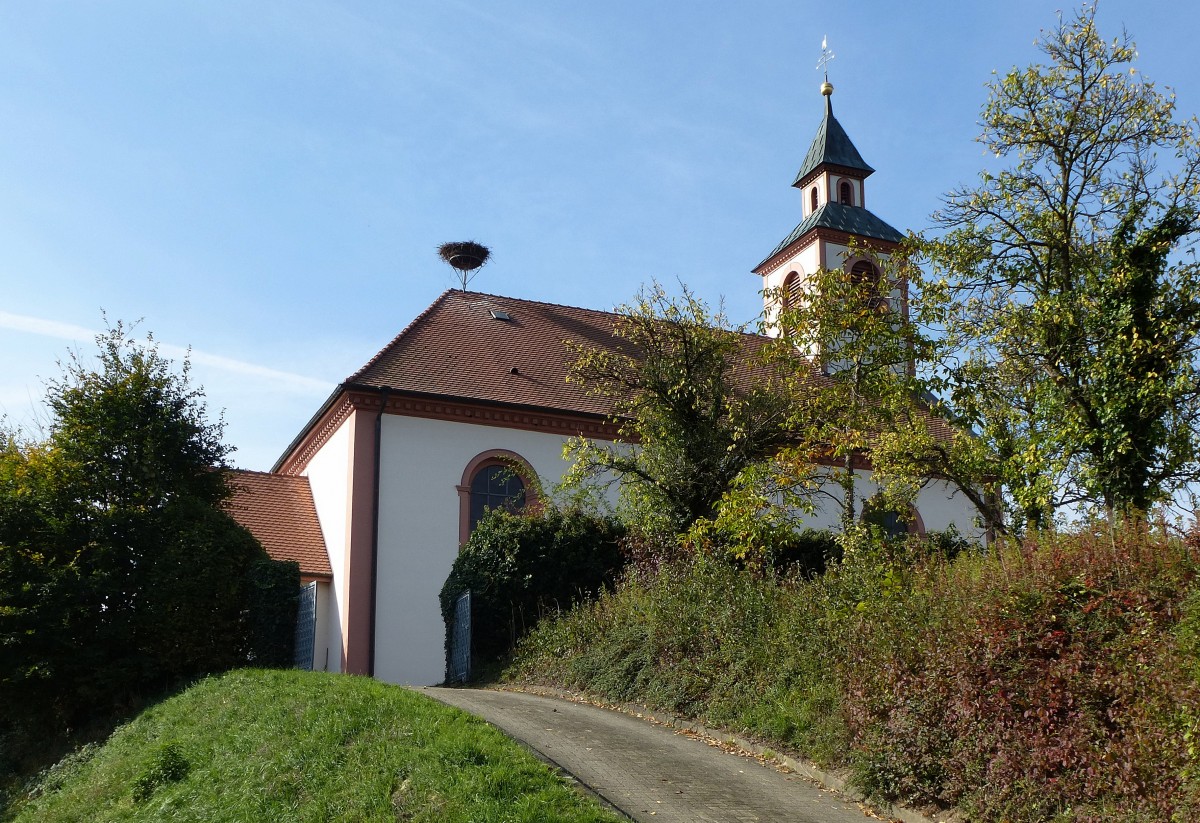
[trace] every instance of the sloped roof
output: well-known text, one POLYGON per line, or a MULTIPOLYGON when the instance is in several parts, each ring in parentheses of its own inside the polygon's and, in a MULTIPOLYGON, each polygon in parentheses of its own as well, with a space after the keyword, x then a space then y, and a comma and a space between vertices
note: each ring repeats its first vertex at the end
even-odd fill
MULTIPOLYGON (((613 409, 610 398, 589 395, 583 385, 566 381, 575 356, 567 344, 613 349, 629 345, 615 333, 620 314, 480 293, 449 290, 440 296, 365 365, 340 385, 279 459, 274 469, 278 470, 337 399, 346 392, 359 388, 450 399, 485 402, 520 408, 609 418, 613 409)), ((735 380, 747 386, 758 380, 755 354, 772 339, 756 334, 742 334, 743 355, 734 366, 735 380)), ((939 438, 950 436, 944 421, 930 420, 939 438)), ((817 384, 824 378, 816 368, 810 377, 817 384)))
POLYGON ((448 290, 362 368, 343 383, 343 387, 370 387, 596 415, 608 415, 612 406, 606 398, 587 395, 584 387, 566 380, 573 356, 566 342, 611 349, 622 341, 613 335, 617 314, 473 292, 448 290))
POLYGON ((826 202, 801 222, 759 265, 756 270, 805 234, 817 228, 826 228, 854 235, 897 243, 903 241, 903 234, 865 208, 833 202, 826 202))
POLYGON ((820 166, 828 165, 861 172, 863 177, 868 176, 875 171, 863 159, 844 129, 833 115, 830 95, 826 95, 826 112, 793 185, 800 186, 805 178, 820 166))
POLYGON ((332 571, 316 511, 308 478, 234 469, 230 473, 229 484, 233 493, 226 506, 231 516, 254 535, 273 559, 297 561, 303 576, 331 578, 332 571))

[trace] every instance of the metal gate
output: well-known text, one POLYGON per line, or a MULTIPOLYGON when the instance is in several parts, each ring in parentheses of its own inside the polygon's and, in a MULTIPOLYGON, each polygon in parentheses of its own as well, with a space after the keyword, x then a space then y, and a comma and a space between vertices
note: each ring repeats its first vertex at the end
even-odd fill
POLYGON ((470 679, 471 671, 471 597, 469 590, 462 593, 456 601, 450 632, 448 648, 447 675, 447 683, 464 683, 470 679))
POLYGON ((314 653, 316 622, 316 582, 312 582, 300 588, 295 628, 294 655, 294 667, 305 670, 312 670, 314 653))

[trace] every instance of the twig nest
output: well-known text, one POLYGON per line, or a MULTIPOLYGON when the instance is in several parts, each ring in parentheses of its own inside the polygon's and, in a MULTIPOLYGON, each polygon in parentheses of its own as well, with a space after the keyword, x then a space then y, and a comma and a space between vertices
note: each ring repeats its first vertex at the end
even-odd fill
POLYGON ((452 267, 463 272, 475 270, 483 265, 488 259, 490 255, 489 249, 481 244, 471 241, 453 242, 442 244, 438 249, 439 256, 452 267))

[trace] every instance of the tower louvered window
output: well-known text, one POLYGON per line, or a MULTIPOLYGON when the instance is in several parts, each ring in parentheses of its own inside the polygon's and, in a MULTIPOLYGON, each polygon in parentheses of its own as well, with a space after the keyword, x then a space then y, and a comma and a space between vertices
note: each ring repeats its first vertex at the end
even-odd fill
POLYGON ((870 307, 880 310, 890 309, 890 301, 882 288, 880 272, 873 264, 867 261, 859 261, 852 266, 850 273, 851 281, 864 287, 863 291, 872 296, 865 298, 870 307))
POLYGON ((784 309, 792 309, 797 307, 801 301, 801 279, 798 273, 794 271, 788 274, 783 283, 783 305, 784 309))

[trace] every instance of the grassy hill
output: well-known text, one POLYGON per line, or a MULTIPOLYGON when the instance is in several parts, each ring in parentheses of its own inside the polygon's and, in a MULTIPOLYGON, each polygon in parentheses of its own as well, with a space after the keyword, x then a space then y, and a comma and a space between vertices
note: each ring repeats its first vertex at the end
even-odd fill
POLYGON ((43 775, 25 806, 8 812, 15 821, 306 821, 610 821, 617 819, 570 789, 544 765, 484 722, 405 689, 363 678, 292 671, 243 670, 208 679, 152 707, 115 732, 104 745, 83 748, 43 775))

